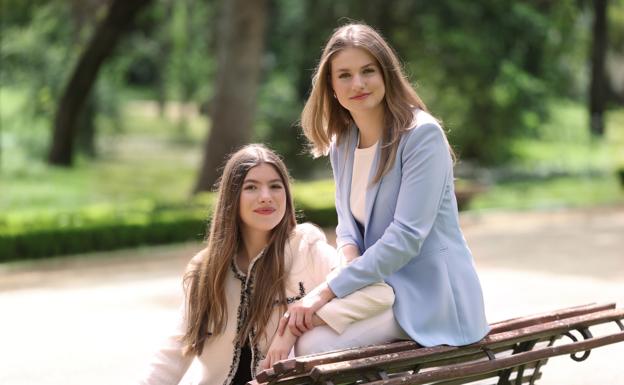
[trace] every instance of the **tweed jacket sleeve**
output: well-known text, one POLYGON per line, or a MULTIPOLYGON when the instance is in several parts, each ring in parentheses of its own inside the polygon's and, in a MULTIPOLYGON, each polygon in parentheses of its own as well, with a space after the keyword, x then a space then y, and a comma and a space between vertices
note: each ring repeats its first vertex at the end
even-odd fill
POLYGON ((151 361, 146 374, 139 383, 141 385, 159 385, 178 384, 188 369, 192 362, 194 356, 185 356, 181 353, 183 348, 180 339, 184 334, 184 305, 180 309, 176 325, 173 331, 160 346, 159 350, 155 353, 151 361))
MULTIPOLYGON (((177 317, 172 330, 162 342, 152 358, 148 368, 142 379, 139 383, 141 385, 160 385, 177 384, 181 381, 191 364, 195 355, 182 355, 183 345, 180 339, 184 336, 186 328, 186 300, 179 308, 177 317)), ((186 272, 196 267, 201 261, 203 254, 200 252, 192 258, 186 269, 186 272)))

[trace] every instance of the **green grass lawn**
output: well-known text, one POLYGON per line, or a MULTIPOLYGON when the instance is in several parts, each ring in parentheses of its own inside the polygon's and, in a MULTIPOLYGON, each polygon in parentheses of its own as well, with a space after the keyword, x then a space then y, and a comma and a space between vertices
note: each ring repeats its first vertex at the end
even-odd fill
POLYGON ((583 175, 590 173, 610 173, 618 167, 624 167, 624 108, 606 112, 606 130, 604 138, 600 139, 592 138, 587 128, 588 114, 581 104, 568 102, 552 103, 550 120, 541 128, 537 138, 524 139, 516 140, 512 145, 512 150, 517 158, 512 167, 519 169, 531 170, 537 173, 545 173, 552 172, 583 175))
POLYGON ((624 109, 608 111, 606 115, 606 130, 604 139, 593 139, 587 130, 588 114, 583 105, 564 101, 553 103, 551 107, 551 119, 544 125, 536 138, 528 138, 517 140, 511 145, 517 159, 509 168, 521 174, 536 175, 535 179, 502 182, 489 186, 486 192, 477 196, 470 205, 470 210, 495 209, 505 209, 522 210, 618 204, 624 204, 624 186, 621 186, 616 176, 616 170, 624 167, 624 109))
POLYGON ((596 206, 618 204, 624 204, 624 188, 620 186, 614 174, 601 177, 563 177, 537 181, 523 181, 502 183, 490 187, 483 193, 476 196, 469 206, 470 210, 500 209, 513 210, 555 209, 562 208, 596 206))

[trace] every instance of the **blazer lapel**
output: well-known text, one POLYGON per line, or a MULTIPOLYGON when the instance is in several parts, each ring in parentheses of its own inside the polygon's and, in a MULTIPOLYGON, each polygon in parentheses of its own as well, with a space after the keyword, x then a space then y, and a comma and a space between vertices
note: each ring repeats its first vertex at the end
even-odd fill
MULTIPOLYGON (((371 216, 375 201, 377 196, 381 181, 376 183, 371 186, 371 183, 377 171, 378 166, 380 158, 381 144, 378 144, 376 149, 374 158, 371 167, 369 174, 368 182, 368 186, 365 197, 365 224, 364 242, 366 243, 366 234, 368 233, 371 216)), ((368 245, 364 246, 368 248, 368 245)))
POLYGON ((358 235, 357 236, 359 244, 359 248, 363 251, 364 243, 363 235, 359 230, 358 226, 355 219, 352 214, 350 205, 351 185, 353 170, 354 156, 355 148, 357 144, 358 131, 356 127, 352 126, 350 129, 347 139, 347 143, 345 143, 346 154, 344 171, 341 178, 342 188, 346 193, 342 195, 342 207, 346 208, 348 213, 349 223, 352 229, 352 234, 358 235))

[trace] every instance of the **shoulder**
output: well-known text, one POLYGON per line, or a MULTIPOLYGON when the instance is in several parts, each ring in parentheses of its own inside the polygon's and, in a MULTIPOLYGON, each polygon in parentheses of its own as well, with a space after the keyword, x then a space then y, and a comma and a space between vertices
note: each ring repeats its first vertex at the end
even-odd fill
POLYGON ((298 224, 291 235, 289 239, 289 243, 294 246, 295 245, 299 248, 304 247, 308 247, 313 244, 319 241, 325 242, 326 240, 325 234, 323 232, 319 227, 311 223, 307 222, 306 223, 298 224))
POLYGON ((418 109, 414 109, 414 117, 411 125, 406 131, 407 137, 431 134, 440 134, 444 137, 444 132, 439 121, 429 113, 425 111, 418 109))
POLYGON ((412 123, 412 127, 409 129, 421 127, 428 124, 432 124, 440 128, 441 128, 439 121, 435 117, 429 113, 423 110, 415 109, 414 112, 414 118, 412 123))
POLYGON ((289 240, 285 254, 286 261, 292 272, 299 272, 313 276, 322 275, 327 274, 334 263, 335 253, 335 249, 328 244, 324 232, 318 227, 310 223, 305 223, 297 225, 289 240))
POLYGON ((358 130, 354 123, 350 125, 350 126, 346 128, 344 132, 340 134, 333 137, 330 143, 329 151, 330 155, 342 152, 347 151, 354 140, 357 140, 358 130))
POLYGON ((205 248, 200 251, 194 256, 191 259, 187 265, 186 270, 187 273, 191 271, 198 271, 202 263, 208 256, 208 252, 207 248, 205 248))
POLYGON ((414 112, 414 118, 411 126, 404 134, 402 139, 404 150, 409 151, 413 150, 424 145, 428 146, 432 144, 443 145, 445 149, 448 146, 446 136, 438 120, 426 111, 415 109, 414 112))

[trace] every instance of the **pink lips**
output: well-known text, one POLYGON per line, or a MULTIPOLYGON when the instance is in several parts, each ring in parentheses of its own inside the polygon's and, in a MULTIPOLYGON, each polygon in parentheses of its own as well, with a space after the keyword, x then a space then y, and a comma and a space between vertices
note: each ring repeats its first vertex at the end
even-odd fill
POLYGON ((364 93, 362 94, 361 94, 351 97, 351 99, 356 100, 362 100, 369 96, 371 94, 369 93, 364 93))
POLYGON ((254 212, 255 212, 262 215, 269 215, 276 211, 275 210, 274 208, 266 207, 268 208, 263 208, 255 209, 254 212))

